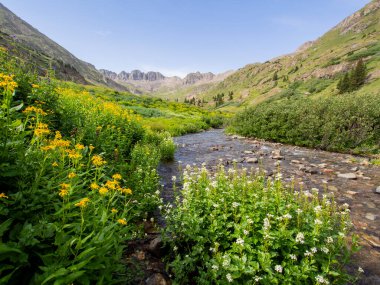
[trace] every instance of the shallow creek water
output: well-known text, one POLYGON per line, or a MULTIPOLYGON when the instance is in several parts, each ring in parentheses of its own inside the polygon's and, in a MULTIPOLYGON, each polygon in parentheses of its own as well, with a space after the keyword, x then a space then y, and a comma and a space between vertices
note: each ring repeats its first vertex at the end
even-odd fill
POLYGON ((354 231, 359 235, 362 250, 356 254, 352 268, 360 266, 365 270, 365 276, 359 284, 380 284, 380 194, 375 193, 376 187, 380 186, 380 167, 369 164, 367 159, 347 154, 342 154, 286 145, 257 140, 225 135, 223 130, 214 130, 178 137, 174 139, 177 146, 174 161, 160 164, 159 171, 163 187, 162 196, 166 202, 171 201, 173 196, 171 180, 172 176, 180 177, 179 166, 194 165, 199 165, 204 162, 210 170, 214 170, 219 163, 229 166, 235 161, 238 167, 254 168, 259 168, 265 171, 267 176, 273 175, 279 169, 285 181, 291 181, 292 177, 306 189, 317 188, 324 189, 335 194, 338 203, 348 203, 350 207, 352 220, 354 224, 354 231))

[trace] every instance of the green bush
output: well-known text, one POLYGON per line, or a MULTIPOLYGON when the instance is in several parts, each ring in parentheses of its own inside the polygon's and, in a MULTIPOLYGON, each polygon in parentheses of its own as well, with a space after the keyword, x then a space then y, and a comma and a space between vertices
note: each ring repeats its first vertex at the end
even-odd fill
POLYGON ((280 173, 273 180, 260 175, 247 174, 246 169, 241 172, 232 167, 227 174, 221 165, 216 175, 210 175, 204 167, 192 169, 188 165, 183 175, 183 189, 177 192, 174 208, 170 203, 162 208, 168 224, 163 234, 171 250, 168 259, 176 284, 344 284, 352 279, 344 271, 343 266, 349 259, 351 253, 357 249, 354 237, 351 249, 348 245, 347 235, 351 226, 348 205, 338 206, 331 193, 325 193, 319 198, 319 189, 295 191, 294 187, 289 188, 282 186, 280 173))
POLYGON ((380 96, 371 94, 359 95, 353 93, 316 100, 308 98, 281 100, 263 103, 240 113, 232 120, 230 131, 246 136, 255 137, 308 147, 315 147, 332 151, 352 151, 362 153, 379 152, 380 139, 380 96))

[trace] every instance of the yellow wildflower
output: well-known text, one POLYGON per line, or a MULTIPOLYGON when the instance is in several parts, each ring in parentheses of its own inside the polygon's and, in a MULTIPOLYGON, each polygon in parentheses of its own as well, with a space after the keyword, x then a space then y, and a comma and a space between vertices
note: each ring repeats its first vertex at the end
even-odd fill
POLYGON ((51 145, 47 145, 49 146, 45 146, 41 147, 41 149, 42 151, 46 151, 53 150, 55 147, 51 145))
POLYGON ((62 139, 62 136, 60 132, 58 131, 56 131, 55 134, 55 139, 57 140, 62 139))
POLYGON ((99 190, 99 194, 102 195, 106 195, 108 193, 108 189, 105 187, 101 187, 99 190))
POLYGON ((95 148, 91 143, 89 147, 90 151, 91 151, 95 148))
POLYGON ((2 73, 0 73, 0 87, 2 87, 7 90, 13 93, 15 89, 16 88, 18 87, 17 83, 14 81, 13 80, 13 75, 10 76, 2 73))
POLYGON ((86 197, 87 198, 84 198, 79 202, 74 205, 78 207, 84 208, 86 207, 90 200, 90 199, 86 197))
POLYGON ((111 190, 115 190, 117 188, 118 184, 118 182, 114 180, 112 181, 108 180, 105 185, 107 188, 111 190))
POLYGON ((127 225, 127 221, 124 219, 118 219, 117 222, 122 225, 127 225))
POLYGON ((68 175, 68 178, 71 179, 77 176, 76 175, 74 172, 70 172, 68 175))
POLYGON ((43 123, 39 123, 36 127, 36 129, 34 131, 34 135, 38 136, 36 137, 49 134, 50 132, 48 128, 48 125, 43 123))
POLYGON ((66 189, 61 189, 59 193, 59 196, 63 197, 62 198, 68 195, 68 190, 66 189))
POLYGON ((35 113, 33 114, 38 114, 44 116, 45 116, 48 114, 40 108, 32 106, 28 106, 23 112, 23 113, 28 114, 35 113))
POLYGON ((84 149, 84 145, 80 144, 76 144, 75 147, 77 150, 81 150, 84 149))
POLYGON ((111 177, 116 180, 121 180, 122 178, 122 176, 121 175, 117 173, 118 174, 115 174, 111 177))
POLYGON ((93 165, 96 166, 101 166, 107 163, 106 162, 106 161, 103 160, 101 156, 97 155, 94 155, 91 160, 92 160, 93 165))
POLYGON ((61 188, 66 189, 68 189, 71 185, 66 183, 62 183, 61 185, 60 183, 61 188))
POLYGON ((32 88, 39 88, 40 86, 36 84, 32 84, 32 88))
POLYGON ((117 214, 118 210, 114 208, 112 208, 111 212, 115 214, 116 212, 117 214))
POLYGON ((68 154, 69 158, 74 159, 78 159, 82 158, 82 155, 78 153, 74 150, 66 150, 66 151, 69 155, 68 154))
POLYGON ((58 165, 58 163, 57 162, 53 162, 52 165, 53 167, 57 167, 58 165))
POLYGON ((122 193, 131 195, 132 194, 132 190, 129 188, 124 189, 126 188, 122 188, 121 191, 122 193))
POLYGON ((99 185, 97 183, 93 182, 92 182, 90 186, 91 189, 94 190, 99 189, 99 185))
POLYGON ((0 193, 0 198, 4 198, 8 199, 9 197, 4 193, 0 193))

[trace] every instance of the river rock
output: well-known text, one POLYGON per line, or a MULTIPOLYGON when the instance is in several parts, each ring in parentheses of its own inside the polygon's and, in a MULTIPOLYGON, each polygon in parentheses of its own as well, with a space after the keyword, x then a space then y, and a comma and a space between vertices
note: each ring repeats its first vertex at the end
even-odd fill
POLYGON ((300 164, 302 163, 298 160, 291 160, 291 163, 294 164, 300 164))
POLYGON ((145 283, 147 285, 168 285, 170 284, 163 275, 164 274, 159 273, 155 273, 148 278, 145 283))
POLYGON ((327 166, 327 164, 326 163, 325 163, 318 164, 318 167, 321 168, 326 168, 327 166))
POLYGON ((359 193, 354 191, 349 190, 349 191, 346 192, 347 194, 353 196, 359 193))
POLYGON ((375 193, 380 194, 380 186, 378 186, 375 191, 375 193))
POLYGON ((148 248, 148 251, 154 255, 154 256, 159 257, 162 255, 162 248, 163 244, 162 239, 160 236, 155 238, 149 243, 147 250, 148 248))
POLYGON ((244 160, 248 163, 258 163, 258 159, 255 157, 251 157, 253 158, 246 158, 246 160, 244 160))
POLYGON ((360 164, 360 165, 367 166, 370 164, 369 161, 370 160, 365 159, 361 161, 360 164))
POLYGON ((313 174, 317 174, 319 172, 315 169, 310 167, 306 167, 304 171, 307 173, 313 174))
POLYGON ((245 153, 243 154, 252 154, 254 152, 247 150, 243 152, 245 153))
POLYGON ((350 168, 352 169, 350 170, 355 172, 359 170, 359 168, 358 167, 357 167, 350 168))
POLYGON ((354 173, 339 173, 337 176, 337 177, 342 178, 354 180, 357 179, 357 175, 354 173))
POLYGON ((375 215, 371 213, 367 213, 365 217, 367 219, 373 221, 377 218, 376 217, 375 215))
POLYGON ((332 185, 330 185, 326 188, 330 191, 335 192, 339 191, 338 190, 338 188, 332 185))

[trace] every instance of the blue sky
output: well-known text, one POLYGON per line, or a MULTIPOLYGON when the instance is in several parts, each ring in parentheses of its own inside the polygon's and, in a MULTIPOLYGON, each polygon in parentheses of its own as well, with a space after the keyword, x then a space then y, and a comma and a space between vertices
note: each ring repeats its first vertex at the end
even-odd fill
POLYGON ((217 73, 232 69, 236 69, 250 63, 261 62, 293 51, 305 41, 316 39, 349 15, 364 6, 370 0, 192 0, 18 0, 0 0, 6 7, 79 58, 93 64, 98 68, 103 68, 119 72, 123 70, 128 71, 133 69, 161 71, 165 75, 175 75, 184 76, 187 72, 198 71, 205 72, 209 71, 217 73))

